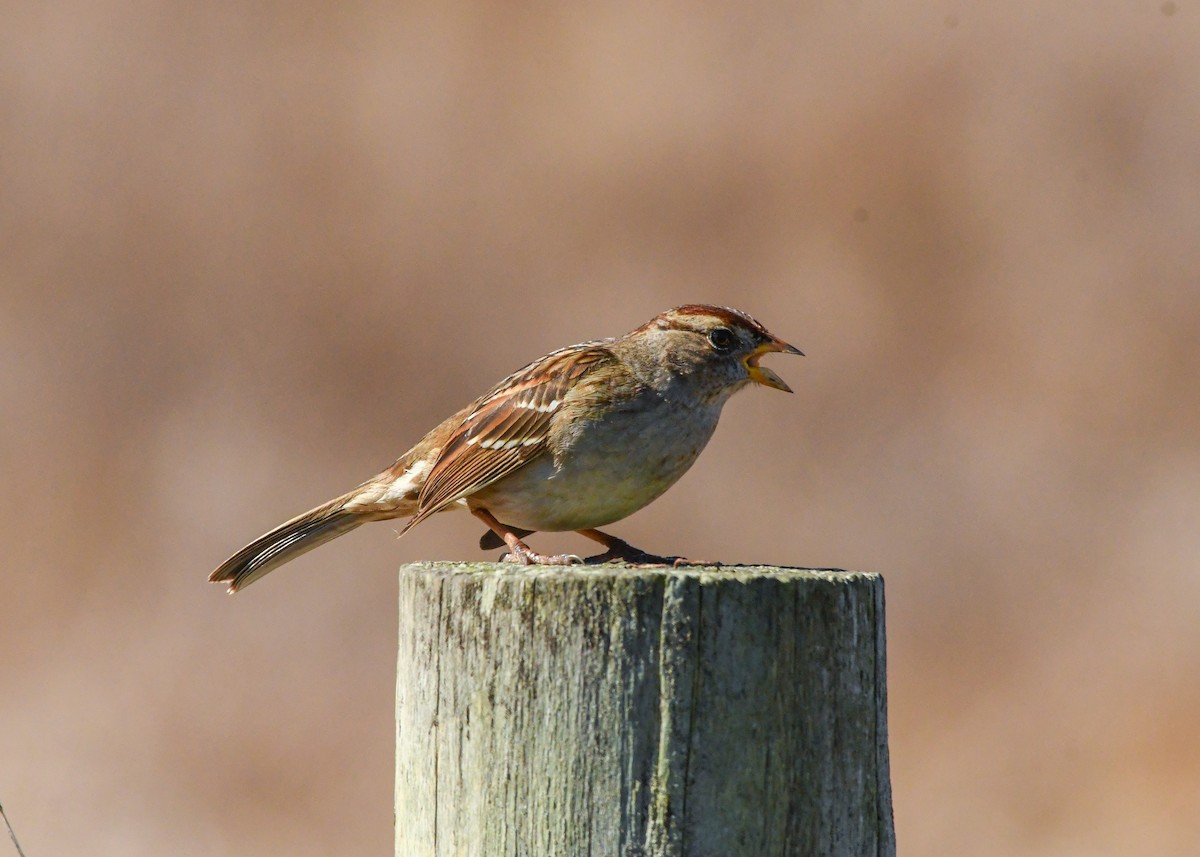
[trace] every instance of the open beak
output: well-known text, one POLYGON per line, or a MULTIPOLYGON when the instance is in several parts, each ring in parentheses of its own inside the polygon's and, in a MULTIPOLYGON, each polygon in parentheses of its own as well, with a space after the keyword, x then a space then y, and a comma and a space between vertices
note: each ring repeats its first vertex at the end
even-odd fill
POLYGON ((746 357, 744 362, 751 380, 759 384, 786 392, 792 393, 791 389, 773 370, 757 365, 763 354, 778 352, 803 356, 803 352, 777 338, 773 338, 757 347, 751 354, 746 357))

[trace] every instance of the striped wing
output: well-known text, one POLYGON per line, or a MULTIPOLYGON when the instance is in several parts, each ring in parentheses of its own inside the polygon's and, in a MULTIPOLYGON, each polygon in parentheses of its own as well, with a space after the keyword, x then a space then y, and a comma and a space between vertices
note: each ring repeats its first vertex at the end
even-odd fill
POLYGON ((615 359, 610 350, 598 343, 585 343, 554 352, 504 380, 478 401, 445 446, 427 477, 418 500, 418 512, 406 526, 405 531, 448 505, 501 479, 546 451, 552 419, 568 394, 584 375, 615 359))

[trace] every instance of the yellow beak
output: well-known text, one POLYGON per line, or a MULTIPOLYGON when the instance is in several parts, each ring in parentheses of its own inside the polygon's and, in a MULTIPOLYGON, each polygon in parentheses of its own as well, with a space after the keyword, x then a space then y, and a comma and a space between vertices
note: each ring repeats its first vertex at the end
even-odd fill
POLYGON ((778 352, 803 356, 803 352, 775 337, 759 346, 744 361, 749 377, 756 383, 786 392, 791 393, 791 389, 773 370, 757 365, 763 354, 778 352))

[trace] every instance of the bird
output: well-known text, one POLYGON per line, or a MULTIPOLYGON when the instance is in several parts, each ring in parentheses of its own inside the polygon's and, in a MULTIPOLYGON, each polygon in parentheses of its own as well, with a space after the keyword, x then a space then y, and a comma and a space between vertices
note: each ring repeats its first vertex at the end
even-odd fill
POLYGON ((346 493, 281 524, 239 550, 212 572, 208 580, 227 584, 229 593, 237 592, 287 562, 370 521, 407 518, 400 535, 439 512, 464 508, 487 526, 480 549, 508 548, 501 560, 528 565, 574 565, 585 561, 573 554, 544 555, 533 550, 524 539, 532 533, 574 531, 607 549, 586 562, 679 563, 681 558, 652 555, 598 529, 625 518, 659 497, 691 467, 713 434, 724 404, 734 392, 755 384, 791 393, 791 389, 776 373, 758 362, 766 353, 802 354, 743 311, 720 306, 689 304, 666 310, 623 336, 587 341, 551 352, 514 373, 431 430, 391 466, 346 493))

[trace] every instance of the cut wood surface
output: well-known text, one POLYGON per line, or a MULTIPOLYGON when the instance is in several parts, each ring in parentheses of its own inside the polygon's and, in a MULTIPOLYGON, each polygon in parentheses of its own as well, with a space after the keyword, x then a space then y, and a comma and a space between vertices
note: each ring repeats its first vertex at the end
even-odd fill
POLYGON ((501 564, 424 563, 401 568, 397 689, 396 857, 583 857, 774 857, 895 854, 887 745, 883 580, 874 574, 765 567, 630 568, 625 566, 534 568, 501 564))

